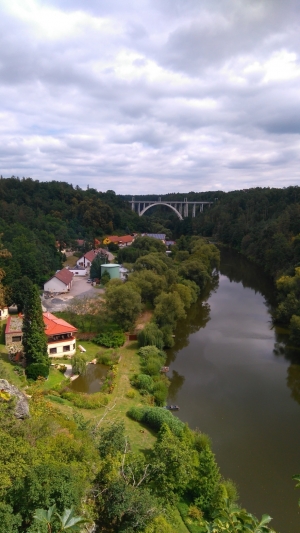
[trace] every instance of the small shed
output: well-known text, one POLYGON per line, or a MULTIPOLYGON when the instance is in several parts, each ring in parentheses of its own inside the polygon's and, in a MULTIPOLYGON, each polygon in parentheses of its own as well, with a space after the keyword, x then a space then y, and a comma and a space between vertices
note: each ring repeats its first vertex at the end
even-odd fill
POLYGON ((101 265, 101 275, 105 274, 104 273, 104 272, 108 272, 110 276, 111 279, 119 279, 120 277, 120 265, 118 264, 114 264, 110 263, 112 264, 107 264, 101 265))

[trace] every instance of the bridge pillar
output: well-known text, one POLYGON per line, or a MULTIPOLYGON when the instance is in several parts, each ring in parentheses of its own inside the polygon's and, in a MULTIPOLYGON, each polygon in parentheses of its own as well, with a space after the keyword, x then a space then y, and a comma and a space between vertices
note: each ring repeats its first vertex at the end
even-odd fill
POLYGON ((193 204, 192 211, 192 217, 194 217, 195 219, 196 213, 196 204, 193 204))
POLYGON ((135 211, 135 207, 134 196, 132 198, 131 207, 132 211, 135 211))
POLYGON ((185 203, 184 206, 184 217, 188 217, 188 203, 185 203))
POLYGON ((183 207, 182 202, 180 205, 179 203, 179 207, 178 210, 181 216, 182 216, 183 212, 183 207))
POLYGON ((141 205, 139 201, 138 206, 138 214, 140 215, 141 210, 140 205, 141 205))
POLYGON ((200 212, 203 212, 203 204, 200 204, 200 212))

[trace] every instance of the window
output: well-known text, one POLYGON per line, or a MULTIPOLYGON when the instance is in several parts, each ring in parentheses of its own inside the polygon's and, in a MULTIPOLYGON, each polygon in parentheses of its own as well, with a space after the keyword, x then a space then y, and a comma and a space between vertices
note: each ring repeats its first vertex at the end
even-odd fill
POLYGON ((56 354, 57 352, 57 348, 50 348, 50 354, 56 354))
POLYGON ((70 345, 66 345, 68 346, 63 346, 63 352, 71 351, 70 350, 70 345))
POLYGON ((21 342, 22 340, 22 336, 13 336, 12 338, 12 342, 21 342))

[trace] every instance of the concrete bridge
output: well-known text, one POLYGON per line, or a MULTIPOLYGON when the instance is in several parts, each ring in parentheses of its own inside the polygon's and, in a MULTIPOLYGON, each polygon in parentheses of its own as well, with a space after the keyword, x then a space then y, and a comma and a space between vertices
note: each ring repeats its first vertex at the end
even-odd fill
POLYGON ((197 201, 193 201, 189 202, 185 197, 183 201, 169 201, 161 200, 160 196, 158 200, 153 201, 135 200, 135 196, 131 198, 133 199, 128 201, 131 203, 132 211, 136 212, 141 216, 149 209, 154 206, 161 205, 167 206, 174 211, 180 220, 189 216, 189 206, 193 207, 192 208, 192 217, 196 217, 196 212, 203 212, 204 205, 208 205, 209 208, 214 202, 197 201))

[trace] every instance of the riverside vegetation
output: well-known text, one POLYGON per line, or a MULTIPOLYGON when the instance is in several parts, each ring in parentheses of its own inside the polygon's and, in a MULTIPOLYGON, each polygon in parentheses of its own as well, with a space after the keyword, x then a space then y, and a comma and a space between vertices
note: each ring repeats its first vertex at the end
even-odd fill
POLYGON ((114 279, 107 284, 106 299, 90 314, 71 312, 85 330, 95 333, 130 329, 144 308, 152 315, 152 321, 138 334, 139 354, 134 344, 105 353, 89 340, 86 344, 91 352, 112 366, 106 392, 86 396, 70 392, 58 371, 52 370, 47 381, 28 382, 19 367, 12 368, 4 355, 1 361, 0 375, 22 388, 29 383, 31 417, 22 421, 13 417, 13 401, 5 396, 0 398, 0 461, 1 475, 0 532, 7 533, 62 531, 62 516, 71 509, 88 522, 81 529, 91 530, 90 524, 96 524, 96 531, 161 533, 182 532, 269 532, 270 517, 264 515, 260 521, 237 505, 237 493, 233 483, 221 477, 208 437, 197 431, 192 431, 163 407, 169 382, 158 370, 164 363, 164 348, 172 345, 176 323, 204 288, 218 265, 218 250, 204 239, 195 237, 193 232, 215 238, 238 249, 264 266, 278 281, 280 304, 277 319, 290 320, 297 343, 298 291, 298 251, 299 188, 289 188, 285 191, 259 189, 246 192, 224 193, 206 193, 199 198, 192 192, 188 200, 220 198, 210 211, 179 223, 167 215, 163 206, 158 217, 138 217, 112 190, 102 194, 94 190, 84 191, 62 183, 40 184, 31 180, 0 180, 1 200, 0 227, 5 248, 0 253, 0 305, 15 301, 21 311, 34 291, 32 284, 41 285, 61 264, 63 257, 54 244, 70 245, 81 236, 90 247, 94 238, 113 231, 165 231, 170 236, 179 237, 171 259, 165 255, 165 249, 157 240, 137 239, 131 248, 120 250, 118 259, 127 264, 131 273, 125 285, 114 279), (35 516, 45 517, 41 509, 50 516, 55 503, 57 512, 50 524, 36 520, 35 516))

